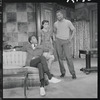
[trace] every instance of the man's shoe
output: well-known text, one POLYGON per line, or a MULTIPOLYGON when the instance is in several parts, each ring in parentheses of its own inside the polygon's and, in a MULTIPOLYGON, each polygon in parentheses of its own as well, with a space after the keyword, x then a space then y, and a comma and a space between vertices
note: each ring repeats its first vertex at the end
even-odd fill
POLYGON ((48 81, 52 83, 57 83, 61 81, 61 80, 53 77, 48 81))
POLYGON ((46 93, 44 87, 40 87, 40 94, 41 96, 45 96, 46 93))
POLYGON ((61 74, 60 77, 64 77, 65 76, 65 72, 64 74, 61 74))
POLYGON ((76 79, 76 75, 74 75, 76 74, 72 75, 72 79, 76 79))
POLYGON ((45 82, 45 86, 49 85, 49 81, 47 80, 45 80, 44 84, 45 82))

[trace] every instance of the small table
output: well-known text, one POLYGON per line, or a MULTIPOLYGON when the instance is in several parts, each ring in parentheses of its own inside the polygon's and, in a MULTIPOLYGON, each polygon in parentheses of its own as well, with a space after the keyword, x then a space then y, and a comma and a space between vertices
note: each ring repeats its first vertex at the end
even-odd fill
POLYGON ((94 66, 91 67, 91 55, 95 53, 97 53, 97 49, 92 49, 88 50, 79 50, 79 57, 80 59, 80 54, 85 54, 86 55, 85 60, 86 58, 86 68, 81 68, 80 71, 82 71, 86 73, 87 74, 88 74, 93 71, 97 71, 97 66, 95 67, 96 66, 92 67, 94 66))
POLYGON ((27 85, 28 73, 26 72, 19 72, 21 73, 11 74, 3 74, 3 77, 24 77, 24 95, 26 99, 27 97, 26 93, 27 85))

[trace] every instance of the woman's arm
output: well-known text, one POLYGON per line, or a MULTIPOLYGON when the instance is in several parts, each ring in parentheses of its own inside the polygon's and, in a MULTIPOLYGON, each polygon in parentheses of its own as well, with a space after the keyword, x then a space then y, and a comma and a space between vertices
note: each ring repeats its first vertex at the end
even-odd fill
POLYGON ((42 31, 41 29, 40 32, 38 34, 38 45, 42 44, 41 43, 42 31))
POLYGON ((54 42, 56 37, 57 31, 57 29, 55 24, 54 23, 53 34, 53 40, 54 42))
POLYGON ((41 37, 39 35, 38 40, 38 45, 42 44, 41 43, 41 37))
POLYGON ((55 33, 53 33, 53 41, 55 41, 55 33))

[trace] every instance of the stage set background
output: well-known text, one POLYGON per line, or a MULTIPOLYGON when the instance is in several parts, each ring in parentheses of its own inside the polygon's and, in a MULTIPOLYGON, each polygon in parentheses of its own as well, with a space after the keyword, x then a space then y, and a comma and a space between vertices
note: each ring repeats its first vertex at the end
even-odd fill
MULTIPOLYGON (((53 25, 56 20, 56 16, 55 13, 58 8, 64 9, 65 14, 64 15, 67 19, 71 20, 74 25, 76 29, 75 37, 73 39, 71 43, 71 48, 70 48, 72 55, 74 58, 78 58, 79 56, 79 51, 80 49, 84 49, 97 48, 97 5, 96 3, 86 4, 85 3, 77 4, 75 7, 75 9, 68 7, 63 6, 56 3, 4 3, 3 8, 3 39, 4 43, 11 44, 9 45, 15 46, 19 45, 20 46, 27 42, 28 38, 30 35, 35 35, 37 38, 37 34, 39 33, 42 20, 45 19, 49 20, 50 22, 51 29, 53 29, 53 25)), ((83 58, 86 56, 82 55, 83 58)))

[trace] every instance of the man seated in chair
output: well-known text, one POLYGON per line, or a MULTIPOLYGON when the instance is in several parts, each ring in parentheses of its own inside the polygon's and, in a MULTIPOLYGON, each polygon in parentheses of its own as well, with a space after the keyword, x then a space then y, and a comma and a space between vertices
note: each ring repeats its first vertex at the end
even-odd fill
POLYGON ((40 95, 43 96, 46 94, 45 91, 44 87, 45 85, 44 73, 46 73, 48 77, 49 81, 49 82, 53 83, 57 83, 61 81, 61 80, 54 77, 52 75, 49 70, 48 65, 46 59, 42 54, 43 54, 43 49, 42 45, 37 45, 37 41, 36 37, 32 35, 32 37, 31 35, 28 39, 29 43, 21 48, 22 51, 26 51, 27 53, 26 66, 29 66, 38 68, 39 72, 39 77, 41 85, 40 86, 40 95))

